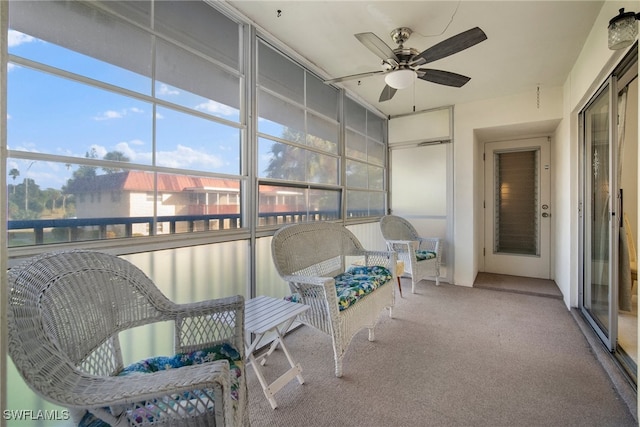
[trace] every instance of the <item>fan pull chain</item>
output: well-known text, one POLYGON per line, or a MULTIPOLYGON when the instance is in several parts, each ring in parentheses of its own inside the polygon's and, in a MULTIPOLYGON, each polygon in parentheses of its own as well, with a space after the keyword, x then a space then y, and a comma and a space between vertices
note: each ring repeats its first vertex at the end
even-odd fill
POLYGON ((416 110, 416 85, 414 80, 413 87, 413 111, 415 114, 416 110))
POLYGON ((540 85, 538 85, 537 88, 537 109, 540 109, 540 85))

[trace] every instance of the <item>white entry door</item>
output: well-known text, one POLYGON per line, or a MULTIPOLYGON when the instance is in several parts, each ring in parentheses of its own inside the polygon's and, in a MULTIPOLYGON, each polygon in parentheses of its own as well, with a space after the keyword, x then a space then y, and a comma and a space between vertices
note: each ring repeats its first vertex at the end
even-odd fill
POLYGON ((485 246, 484 250, 485 272, 550 279, 550 228, 552 211, 550 201, 550 169, 549 140, 545 137, 512 141, 493 142, 485 144, 485 246))

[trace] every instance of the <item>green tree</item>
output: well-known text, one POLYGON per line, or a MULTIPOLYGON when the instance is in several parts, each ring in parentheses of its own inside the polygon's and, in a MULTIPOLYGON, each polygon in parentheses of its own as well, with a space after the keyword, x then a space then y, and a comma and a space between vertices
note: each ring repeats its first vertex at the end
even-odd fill
POLYGON ((10 211, 10 219, 38 219, 44 209, 44 205, 42 202, 43 196, 39 186, 32 178, 25 178, 24 182, 15 186, 15 193, 11 196, 10 205, 15 206, 10 211))
MULTIPOLYGON (((93 177, 97 176, 96 170, 97 168, 93 166, 81 165, 73 174, 73 179, 93 177)), ((94 159, 99 158, 96 150, 93 147, 90 151, 85 153, 85 158, 94 159)))
MULTIPOLYGON (((308 134, 286 128, 282 134, 282 139, 296 143, 298 145, 276 142, 271 147, 271 157, 265 171, 266 176, 270 178, 311 183, 326 184, 336 184, 338 177, 338 162, 334 156, 321 153, 336 153, 336 143, 308 134), (320 152, 312 150, 313 147, 320 152)), ((328 210, 337 209, 337 203, 336 194, 329 191, 309 191, 308 198, 304 201, 298 199, 297 203, 303 203, 307 207, 298 205, 295 209, 310 210, 328 210)), ((285 207, 290 210, 293 207, 285 207)))
MULTIPOLYGON (((271 158, 264 173, 270 178, 292 180, 317 183, 335 183, 338 171, 337 167, 338 163, 334 157, 320 154, 297 146, 284 143, 274 143, 271 148, 271 158)), ((318 149, 328 152, 335 152, 335 143, 301 132, 285 128, 281 138, 301 145, 318 149)))
POLYGON ((61 198, 62 195, 60 190, 55 189, 51 188, 47 188, 44 192, 42 192, 44 199, 44 205, 49 208, 51 213, 53 214, 56 208, 57 200, 61 198))
MULTIPOLYGON (((77 187, 78 183, 89 179, 97 177, 96 167, 92 166, 84 165, 80 165, 73 173, 71 178, 67 180, 67 184, 61 187, 63 194, 68 195, 72 195, 77 187)), ((90 151, 85 154, 85 158, 94 159, 98 158, 97 152, 94 147, 90 151)))
MULTIPOLYGON (((123 152, 117 151, 112 151, 107 153, 106 153, 103 159, 106 160, 122 162, 129 162, 130 160, 123 152)), ((108 174, 120 172, 124 169, 120 168, 110 168, 104 167, 103 170, 108 174)))

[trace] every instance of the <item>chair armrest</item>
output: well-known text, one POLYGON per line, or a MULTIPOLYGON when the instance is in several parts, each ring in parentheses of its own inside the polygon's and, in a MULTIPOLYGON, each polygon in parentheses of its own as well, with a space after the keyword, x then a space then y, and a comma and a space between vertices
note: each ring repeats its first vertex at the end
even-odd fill
POLYGON ((421 237, 419 241, 419 249, 432 251, 436 253, 438 260, 441 259, 442 239, 438 238, 427 238, 421 237))
MULTIPOLYGON (((281 277, 289 284, 290 291, 297 293, 302 298, 300 302, 311 307, 310 312, 314 312, 318 310, 325 312, 337 314, 338 310, 338 300, 335 288, 335 279, 331 277, 291 275, 281 277)), ((308 317, 313 315, 309 312, 301 314, 301 317, 308 317)))
POLYGON ((386 240, 387 243, 392 244, 404 244, 408 245, 415 244, 416 241, 414 240, 386 240))
POLYGON ((397 259, 397 255, 396 251, 385 251, 363 250, 365 251, 360 251, 359 255, 365 256, 365 265, 370 266, 378 265, 381 266, 386 266, 391 272, 395 272, 396 263, 397 259))
POLYGON ((244 358, 244 297, 240 295, 229 297, 176 305, 175 326, 175 352, 187 352, 205 348, 223 342, 231 342, 244 358))
POLYGON ((211 388, 219 385, 225 388, 230 388, 230 374, 229 363, 226 359, 206 363, 164 370, 151 373, 137 374, 122 376, 92 376, 76 369, 75 379, 67 378, 74 382, 66 389, 66 393, 58 395, 59 403, 63 406, 80 409, 114 407, 131 404, 178 393, 185 391, 206 388, 211 388))
POLYGON ((297 283, 302 284, 323 286, 326 282, 333 281, 335 280, 331 277, 309 276, 297 275, 288 275, 281 278, 289 283, 297 283))
POLYGON ((411 252, 417 250, 419 247, 420 242, 417 240, 386 240, 387 246, 390 250, 393 250, 397 252, 411 252))

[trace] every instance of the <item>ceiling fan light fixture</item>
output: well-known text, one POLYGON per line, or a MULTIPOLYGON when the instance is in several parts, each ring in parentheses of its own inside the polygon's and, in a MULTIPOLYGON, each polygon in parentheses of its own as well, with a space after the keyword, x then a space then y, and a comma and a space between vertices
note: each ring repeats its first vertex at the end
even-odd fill
POLYGON ((635 12, 625 12, 623 7, 621 8, 618 15, 613 18, 609 21, 608 32, 608 49, 615 50, 623 49, 629 46, 635 41, 638 31, 636 20, 640 19, 640 14, 636 14, 635 12))
POLYGON ((416 71, 409 69, 399 69, 388 73, 385 77, 385 81, 387 85, 395 89, 404 89, 412 85, 417 77, 416 71))

